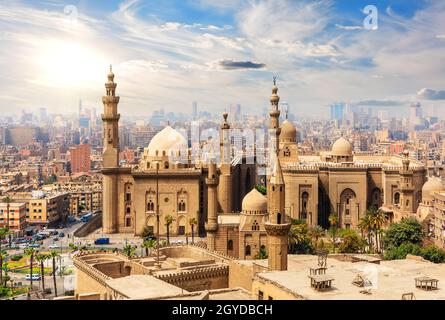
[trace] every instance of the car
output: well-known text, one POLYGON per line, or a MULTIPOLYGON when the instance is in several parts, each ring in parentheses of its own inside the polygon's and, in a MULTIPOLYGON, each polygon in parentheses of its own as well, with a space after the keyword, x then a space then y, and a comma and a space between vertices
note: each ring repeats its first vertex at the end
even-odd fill
POLYGON ((99 238, 95 240, 94 243, 94 244, 99 245, 106 245, 110 244, 109 238, 99 238))
POLYGON ((60 238, 65 237, 65 236, 64 232, 60 232, 59 235, 60 238))
POLYGON ((20 244, 19 245, 20 250, 21 249, 25 249, 28 248, 28 244, 22 243, 20 244))
MULTIPOLYGON (((37 281, 41 280, 41 276, 38 274, 32 274, 32 279, 33 281, 37 281)), ((31 280, 31 275, 29 274, 26 275, 26 280, 31 280)))
POLYGON ((36 243, 33 243, 28 245, 30 248, 40 248, 40 244, 36 243))
POLYGON ((50 245, 49 248, 52 249, 56 249, 60 248, 58 244, 54 243, 50 245))

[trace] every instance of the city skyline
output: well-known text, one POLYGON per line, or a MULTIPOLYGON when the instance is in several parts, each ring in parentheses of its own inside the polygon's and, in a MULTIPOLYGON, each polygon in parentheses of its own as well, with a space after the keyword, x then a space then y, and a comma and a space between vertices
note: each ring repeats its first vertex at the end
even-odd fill
POLYGON ((444 71, 440 59, 445 52, 444 23, 441 18, 445 5, 437 1, 373 1, 378 13, 378 29, 369 31, 363 24, 367 16, 362 10, 371 3, 363 1, 226 1, 222 3, 209 0, 155 3, 134 0, 130 1, 107 1, 107 5, 82 1, 65 2, 59 1, 4 1, 0 6, 0 25, 2 29, 2 58, 0 65, 5 75, 1 78, 0 101, 5 114, 47 107, 49 112, 76 112, 79 97, 89 106, 99 108, 103 73, 112 63, 121 84, 121 109, 129 116, 147 116, 160 108, 191 113, 193 101, 214 112, 221 112, 233 104, 241 104, 244 113, 251 114, 267 105, 268 98, 264 93, 270 85, 273 75, 277 75, 283 100, 289 103, 291 113, 304 114, 310 110, 316 116, 324 116, 329 105, 339 101, 382 109, 408 107, 411 102, 419 101, 426 106, 443 106, 445 95, 441 79, 444 71))

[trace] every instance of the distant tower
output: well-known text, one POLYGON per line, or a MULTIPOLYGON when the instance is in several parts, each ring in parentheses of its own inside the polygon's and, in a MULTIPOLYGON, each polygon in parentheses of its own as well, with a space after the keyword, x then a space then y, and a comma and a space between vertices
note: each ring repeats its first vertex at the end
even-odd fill
POLYGON ((285 185, 280 162, 278 156, 278 142, 280 133, 279 122, 280 111, 278 109, 279 98, 277 94, 278 89, 274 77, 274 85, 272 90, 271 103, 269 134, 275 134, 272 138, 273 145, 268 147, 276 150, 270 150, 270 156, 273 164, 273 168, 267 186, 268 210, 268 222, 264 223, 268 238, 268 262, 269 270, 287 270, 288 236, 291 224, 286 222, 285 207, 285 185))
POLYGON ((117 85, 114 81, 114 75, 110 65, 110 71, 108 75, 108 81, 105 85, 106 89, 106 96, 102 96, 102 100, 104 105, 104 113, 102 117, 104 129, 103 146, 103 214, 103 232, 108 233, 113 233, 117 231, 117 227, 118 205, 117 201, 118 189, 119 158, 119 141, 118 124, 120 116, 117 112, 117 108, 119 101, 119 97, 115 95, 117 85))
POLYGON ((400 203, 399 202, 400 207, 404 213, 414 213, 417 209, 414 197, 413 175, 413 171, 410 168, 409 152, 405 150, 403 154, 402 165, 402 169, 400 172, 400 183, 399 188, 401 192, 400 203))
POLYGON ((215 244, 216 234, 218 226, 217 221, 217 210, 218 206, 217 199, 217 193, 218 179, 216 169, 216 165, 212 158, 208 168, 208 176, 206 179, 206 183, 208 190, 208 200, 207 198, 208 205, 208 209, 207 222, 205 226, 207 233, 207 248, 211 250, 215 250, 215 244))
POLYGON ((230 152, 230 126, 227 121, 228 113, 224 112, 223 115, 223 123, 221 124, 220 141, 220 147, 221 163, 220 170, 221 174, 220 177, 220 181, 218 189, 218 200, 221 212, 226 213, 232 213, 232 172, 230 152))

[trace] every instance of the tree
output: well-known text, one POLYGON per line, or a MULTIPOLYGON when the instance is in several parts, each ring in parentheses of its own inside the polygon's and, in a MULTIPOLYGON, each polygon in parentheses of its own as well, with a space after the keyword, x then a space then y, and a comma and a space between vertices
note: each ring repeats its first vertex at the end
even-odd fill
POLYGON ((0 287, 2 286, 4 282, 3 275, 3 270, 5 263, 6 265, 5 261, 8 255, 7 255, 6 251, 4 251, 0 249, 0 287))
POLYGON ((264 186, 260 185, 256 185, 255 187, 257 191, 259 191, 261 194, 266 195, 267 195, 267 188, 264 186))
POLYGON ((52 259, 52 273, 53 277, 54 289, 55 297, 57 297, 57 291, 56 274, 56 258, 60 256, 56 250, 51 250, 48 257, 52 259))
POLYGON ((328 218, 328 220, 330 224, 329 232, 328 232, 331 238, 332 243, 333 247, 333 251, 335 254, 337 237, 338 229, 338 216, 335 214, 331 214, 328 218))
POLYGON ((125 254, 128 258, 130 258, 134 257, 136 253, 136 249, 137 247, 130 244, 126 244, 123 248, 123 250, 125 254))
POLYGON ((387 217, 385 212, 381 210, 374 206, 372 206, 367 210, 366 215, 368 215, 374 232, 375 240, 375 250, 376 252, 380 252, 381 247, 382 229, 384 225, 386 225, 387 221, 387 217))
POLYGON ((385 232, 383 241, 385 248, 389 249, 398 247, 405 243, 409 243, 421 245, 424 237, 422 226, 415 218, 403 218, 399 223, 395 223, 391 224, 389 228, 385 232))
POLYGON ((386 251, 385 249, 384 259, 386 260, 390 260, 405 259, 408 254, 420 256, 421 254, 421 248, 419 244, 414 244, 409 242, 404 242, 406 243, 402 243, 400 246, 394 247, 389 247, 386 251))
POLYGON ((170 227, 172 223, 176 220, 173 216, 169 214, 165 218, 166 225, 165 223, 167 230, 167 243, 170 244, 170 227))
POLYGON ((25 250, 24 248, 24 253, 29 256, 30 262, 30 288, 32 291, 33 285, 33 267, 35 254, 36 252, 34 248, 26 248, 25 250))
POLYGON ((325 232, 322 227, 317 225, 318 226, 313 227, 309 229, 309 235, 312 239, 314 248, 317 249, 318 244, 318 240, 324 236, 325 234, 325 232))
POLYGON ((365 246, 365 242, 363 238, 358 235, 357 232, 351 229, 343 229, 339 231, 339 236, 341 240, 338 249, 340 253, 358 253, 362 252, 365 246))
POLYGON ((148 240, 144 240, 141 246, 143 247, 141 248, 145 248, 146 254, 146 256, 148 256, 150 251, 154 248, 155 248, 156 244, 156 240, 150 239, 146 239, 148 240))
POLYGON ((37 253, 36 258, 40 265, 40 270, 42 281, 42 289, 44 292, 45 288, 45 284, 44 269, 44 260, 45 262, 48 258, 48 255, 44 253, 37 253))
POLYGON ((78 246, 76 245, 74 244, 76 243, 69 243, 69 246, 72 252, 74 252, 78 250, 78 246))
MULTIPOLYGON (((0 228, 0 253, 1 255, 4 251, 2 249, 2 243, 1 241, 6 238, 6 237, 9 233, 9 230, 6 228, 0 228)), ((0 285, 3 281, 3 264, 4 260, 3 256, 0 256, 0 285)))
POLYGON ((266 251, 265 247, 262 246, 258 252, 255 256, 254 258, 257 259, 261 260, 263 259, 267 259, 268 257, 267 251, 266 251))
POLYGON ((288 234, 289 250, 291 253, 298 254, 309 254, 313 253, 314 249, 312 246, 312 242, 309 233, 307 224, 302 220, 292 220, 292 224, 288 234))
MULTIPOLYGON (((10 229, 10 203, 12 203, 12 199, 8 196, 6 196, 6 197, 2 199, 2 202, 6 203, 7 217, 7 224, 6 226, 9 231, 10 229)), ((9 239, 9 247, 11 248, 12 245, 11 232, 8 233, 9 239)))
POLYGON ((197 225, 197 221, 196 218, 191 218, 189 221, 190 227, 191 225, 192 233, 191 231, 192 240, 192 244, 194 244, 194 226, 197 225))
POLYGON ((141 235, 143 237, 141 238, 146 238, 154 236, 153 232, 150 230, 152 230, 149 226, 145 226, 143 231, 141 235))
POLYGON ((373 221, 371 216, 366 214, 363 218, 361 218, 358 224, 358 228, 361 230, 362 236, 363 237, 367 236, 367 242, 369 250, 370 252, 371 250, 371 242, 373 230, 373 221))
POLYGON ((434 263, 444 263, 445 261, 445 250, 441 249, 434 245, 430 245, 421 250, 421 256, 425 259, 434 263))

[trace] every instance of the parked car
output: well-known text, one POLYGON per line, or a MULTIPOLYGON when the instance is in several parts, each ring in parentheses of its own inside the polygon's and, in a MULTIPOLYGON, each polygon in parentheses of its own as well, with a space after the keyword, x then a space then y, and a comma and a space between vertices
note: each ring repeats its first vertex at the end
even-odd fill
POLYGON ((49 248, 52 249, 56 249, 60 248, 58 244, 54 243, 50 245, 49 248))
POLYGON ((28 248, 28 244, 24 243, 20 243, 22 244, 19 244, 19 248, 21 249, 25 249, 28 248))
POLYGON ((106 245, 110 244, 109 239, 110 238, 99 238, 95 240, 94 244, 99 245, 106 245))
POLYGON ((40 244, 36 243, 33 243, 28 245, 30 248, 40 248, 40 244))
POLYGON ((59 235, 60 238, 65 237, 65 236, 64 232, 60 232, 59 235))
MULTIPOLYGON (((32 279, 33 281, 37 281, 41 280, 41 276, 38 274, 32 274, 32 279)), ((26 280, 31 280, 31 275, 29 274, 26 275, 26 280)))

